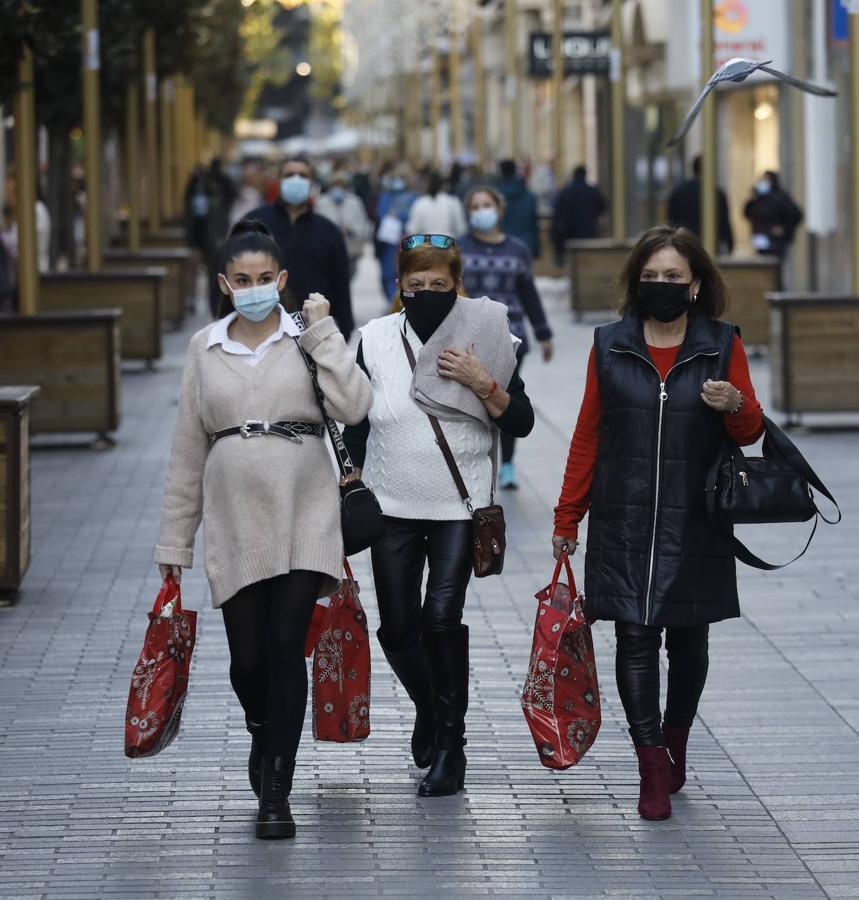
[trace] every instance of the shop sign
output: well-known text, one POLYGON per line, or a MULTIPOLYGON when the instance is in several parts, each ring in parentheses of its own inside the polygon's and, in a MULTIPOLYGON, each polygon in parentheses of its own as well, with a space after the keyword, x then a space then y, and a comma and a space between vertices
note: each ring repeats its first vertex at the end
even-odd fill
POLYGON ((717 0, 714 6, 715 55, 714 70, 735 57, 746 57, 761 60, 772 60, 776 67, 787 70, 790 66, 785 5, 782 0, 717 0))
MULTIPOLYGON (((611 68, 611 36, 609 32, 568 31, 564 33, 561 46, 565 76, 576 75, 591 75, 608 76, 611 68)), ((529 75, 534 78, 549 78, 553 72, 553 35, 548 32, 532 32, 529 36, 529 75)))

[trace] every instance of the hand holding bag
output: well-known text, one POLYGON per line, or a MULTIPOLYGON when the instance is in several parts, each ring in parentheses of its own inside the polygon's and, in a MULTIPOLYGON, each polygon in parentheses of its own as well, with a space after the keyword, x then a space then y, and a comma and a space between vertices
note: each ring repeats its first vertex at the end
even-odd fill
POLYGON ((333 593, 315 645, 312 670, 312 709, 313 735, 316 740, 342 743, 363 741, 370 735, 370 647, 366 616, 358 599, 359 589, 348 562, 344 560, 346 577, 337 592, 333 593))
MULTIPOLYGON (((479 578, 502 573, 506 546, 506 525, 502 506, 494 503, 497 456, 497 440, 493 440, 492 458, 493 472, 490 506, 474 509, 472 505, 469 493, 437 417, 426 412, 439 446, 462 500, 472 517, 473 527, 473 542, 472 547, 473 569, 475 577, 479 578)), ((407 339, 401 331, 403 346, 411 368, 414 373, 416 366, 416 359, 407 339)))
POLYGON ((815 533, 819 518, 830 524, 837 524, 842 517, 837 502, 793 443, 773 421, 763 416, 765 431, 761 457, 746 457, 740 447, 727 436, 709 472, 705 488, 708 517, 713 524, 727 530, 738 524, 758 524, 802 522, 815 518, 814 526, 802 551, 788 563, 776 565, 765 562, 753 554, 736 537, 732 538, 735 557, 750 566, 766 570, 776 570, 800 558, 807 550, 815 533), (817 509, 811 485, 835 504, 837 519, 827 520, 817 509))
POLYGON ((577 593, 568 555, 565 551, 557 562, 551 584, 536 594, 538 603, 529 668, 521 698, 521 705, 543 766, 552 769, 566 769, 578 763, 596 739, 601 723, 600 695, 591 629, 584 614, 581 594, 577 593), (562 565, 566 570, 568 584, 559 581, 562 565))
POLYGON ((171 575, 165 580, 150 613, 143 648, 132 674, 125 720, 125 755, 131 758, 151 756, 160 752, 172 742, 178 732, 187 689, 192 654, 195 644, 197 611, 182 609, 180 588, 171 575))
MULTIPOLYGON (((341 478, 340 490, 341 498, 341 523, 344 545, 344 555, 348 557, 366 549, 382 537, 385 531, 383 514, 375 494, 359 479, 349 477, 354 474, 355 468, 344 442, 339 427, 326 411, 324 394, 319 384, 316 364, 300 345, 296 337, 295 341, 309 370, 316 399, 333 446, 341 478)), ((301 330, 306 328, 299 312, 291 316, 301 330)))

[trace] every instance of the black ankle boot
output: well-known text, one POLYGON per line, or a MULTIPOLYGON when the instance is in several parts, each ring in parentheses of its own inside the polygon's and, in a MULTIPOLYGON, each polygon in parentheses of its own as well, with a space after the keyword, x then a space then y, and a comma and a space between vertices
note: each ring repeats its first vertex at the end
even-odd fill
POLYGON ((404 650, 393 650, 386 645, 380 628, 377 636, 390 666, 415 705, 416 717, 411 742, 411 750, 415 764, 419 768, 427 768, 432 761, 435 749, 436 721, 435 699, 432 682, 432 673, 424 646, 419 642, 404 650))
POLYGON ((260 802, 256 822, 256 837, 263 839, 286 839, 295 837, 296 827, 290 809, 288 799, 292 785, 295 761, 288 761, 281 757, 265 757, 263 761, 260 802))
POLYGON ((246 727, 252 738, 251 747, 248 762, 248 774, 250 785, 255 795, 259 798, 261 790, 261 776, 265 723, 259 724, 253 722, 246 717, 246 727))
POLYGON ((437 711, 437 736, 436 749, 430 769, 419 788, 419 796, 432 797, 453 795, 463 788, 467 761, 463 749, 465 745, 465 716, 468 704, 468 687, 469 665, 467 625, 455 629, 429 632, 424 635, 432 669, 437 711))

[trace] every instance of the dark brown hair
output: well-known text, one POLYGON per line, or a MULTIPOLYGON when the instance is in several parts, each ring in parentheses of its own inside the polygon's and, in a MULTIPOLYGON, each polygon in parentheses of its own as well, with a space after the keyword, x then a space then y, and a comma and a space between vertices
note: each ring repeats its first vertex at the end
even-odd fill
POLYGON ((423 243, 410 250, 400 249, 398 259, 398 273, 401 280, 411 273, 417 271, 425 271, 436 268, 448 267, 455 285, 460 281, 463 269, 463 261, 458 247, 454 245, 446 249, 423 243))
MULTIPOLYGON (((282 267, 280 250, 266 225, 258 220, 245 218, 234 224, 220 252, 219 265, 219 273, 226 274, 228 264, 245 253, 262 253, 270 255, 280 271, 282 267)), ((222 294, 216 316, 219 320, 235 311, 231 296, 222 294)))
POLYGON ((653 254, 667 247, 675 249, 689 264, 693 279, 701 282, 695 307, 698 313, 714 319, 720 318, 728 308, 730 299, 727 287, 717 267, 694 233, 687 228, 668 225, 658 225, 643 234, 629 255, 619 276, 620 301, 617 310, 622 316, 630 309, 635 309, 635 298, 642 271, 653 254))
POLYGON ((487 184, 478 184, 467 191, 464 201, 464 207, 468 210, 475 196, 480 193, 484 193, 490 196, 499 210, 504 209, 506 202, 504 197, 498 189, 491 185, 487 184))

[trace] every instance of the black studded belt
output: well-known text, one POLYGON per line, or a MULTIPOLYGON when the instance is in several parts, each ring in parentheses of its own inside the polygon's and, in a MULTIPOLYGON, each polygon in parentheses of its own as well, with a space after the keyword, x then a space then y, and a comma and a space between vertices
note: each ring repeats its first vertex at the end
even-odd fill
POLYGON ((281 421, 272 423, 262 420, 246 420, 242 425, 219 430, 208 435, 210 446, 214 445, 219 439, 237 435, 243 438, 250 438, 268 435, 276 435, 300 444, 305 436, 323 438, 326 426, 316 423, 293 421, 281 421))

